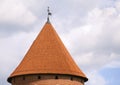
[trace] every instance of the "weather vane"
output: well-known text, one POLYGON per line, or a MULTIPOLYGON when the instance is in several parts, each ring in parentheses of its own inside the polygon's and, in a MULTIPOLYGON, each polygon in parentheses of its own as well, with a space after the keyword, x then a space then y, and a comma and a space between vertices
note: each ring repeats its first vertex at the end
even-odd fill
POLYGON ((52 14, 49 9, 49 6, 47 12, 48 12, 47 21, 49 23, 50 23, 49 16, 53 15, 52 14))

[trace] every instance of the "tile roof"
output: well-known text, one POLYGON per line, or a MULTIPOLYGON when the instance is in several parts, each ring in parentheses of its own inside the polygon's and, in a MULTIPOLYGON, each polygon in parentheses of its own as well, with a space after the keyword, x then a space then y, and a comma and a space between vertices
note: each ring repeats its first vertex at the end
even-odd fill
POLYGON ((71 56, 67 50, 59 37, 53 27, 50 23, 46 23, 41 31, 33 43, 25 56, 22 61, 15 70, 10 76, 8 79, 8 80, 10 83, 9 79, 16 76, 32 74, 61 74, 72 75, 84 78, 85 81, 87 81, 87 79, 85 75, 84 74, 75 63, 71 56))

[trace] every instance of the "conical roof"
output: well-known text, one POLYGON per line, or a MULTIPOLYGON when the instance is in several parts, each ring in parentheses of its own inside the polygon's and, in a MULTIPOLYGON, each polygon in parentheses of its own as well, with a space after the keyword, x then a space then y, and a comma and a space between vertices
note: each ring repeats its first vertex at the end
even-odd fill
POLYGON ((84 74, 75 63, 72 58, 71 56, 63 44, 56 32, 51 24, 47 22, 44 26, 42 30, 37 37, 30 48, 22 61, 15 70, 10 76, 8 79, 9 83, 12 77, 23 75, 34 74, 63 74, 72 75, 84 78, 85 81, 87 81, 87 79, 85 75, 84 74))

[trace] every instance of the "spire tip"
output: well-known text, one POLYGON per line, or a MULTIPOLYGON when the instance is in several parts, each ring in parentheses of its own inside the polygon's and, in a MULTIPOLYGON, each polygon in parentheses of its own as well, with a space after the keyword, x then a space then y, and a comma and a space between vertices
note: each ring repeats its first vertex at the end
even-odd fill
POLYGON ((47 23, 50 23, 49 16, 53 15, 52 14, 49 9, 49 5, 48 7, 48 11, 47 9, 48 14, 47 19, 47 23))

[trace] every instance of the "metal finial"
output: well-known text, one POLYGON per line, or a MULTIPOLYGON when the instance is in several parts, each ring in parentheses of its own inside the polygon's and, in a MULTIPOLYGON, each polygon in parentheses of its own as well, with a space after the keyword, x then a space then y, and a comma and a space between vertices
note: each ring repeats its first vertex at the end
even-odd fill
POLYGON ((53 15, 52 14, 49 9, 49 6, 47 11, 48 13, 47 22, 50 23, 49 16, 53 15))

